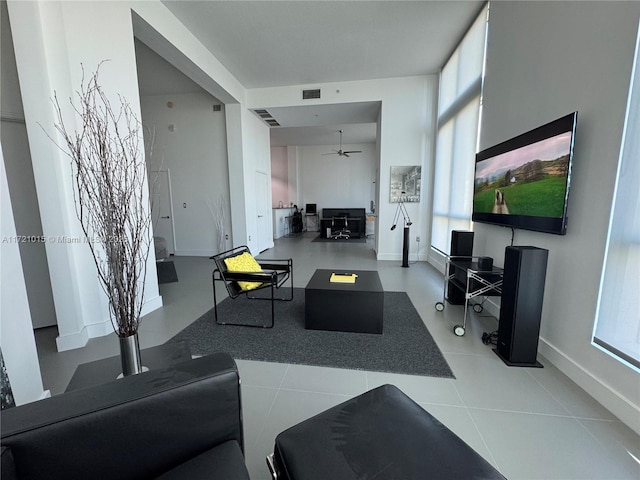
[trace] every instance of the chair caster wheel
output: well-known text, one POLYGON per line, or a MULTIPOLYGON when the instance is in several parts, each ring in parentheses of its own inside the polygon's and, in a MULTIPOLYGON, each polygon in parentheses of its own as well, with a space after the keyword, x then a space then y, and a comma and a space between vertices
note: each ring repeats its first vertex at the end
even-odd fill
POLYGON ((443 302, 437 302, 435 305, 435 309, 440 312, 444 311, 444 309, 445 307, 443 302))
POLYGON ((454 334, 457 336, 461 337, 465 335, 465 328, 461 325, 456 325, 453 330, 454 334))
POLYGON ((474 304, 473 307, 474 312, 479 313, 481 313, 483 310, 483 306, 480 304, 474 304))

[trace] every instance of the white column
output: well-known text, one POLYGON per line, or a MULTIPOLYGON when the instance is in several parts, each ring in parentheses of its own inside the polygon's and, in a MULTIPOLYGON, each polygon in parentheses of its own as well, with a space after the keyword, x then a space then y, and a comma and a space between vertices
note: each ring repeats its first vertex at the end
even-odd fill
POLYGON ((16 404, 23 404, 38 400, 46 396, 43 387, 25 284, 11 202, 8 189, 4 160, 0 148, 0 204, 2 208, 0 232, 1 237, 0 250, 0 344, 16 404))
MULTIPOLYGON (((56 120, 51 98, 55 91, 64 110, 66 126, 73 127, 74 120, 68 101, 80 87, 83 65, 87 76, 94 72, 100 62, 109 59, 101 68, 100 82, 115 106, 119 105, 116 94, 120 94, 130 103, 133 110, 140 117, 133 32, 130 7, 124 2, 25 2, 9 1, 8 6, 25 115, 44 236, 47 240, 46 247, 59 332, 58 350, 82 347, 89 338, 108 334, 113 331, 109 317, 106 299, 98 282, 96 269, 88 247, 83 243, 66 243, 60 239, 83 239, 75 211, 70 161, 49 136, 62 145, 54 127, 56 120)), ((154 308, 161 305, 155 272, 154 255, 149 256, 145 298, 154 308)))

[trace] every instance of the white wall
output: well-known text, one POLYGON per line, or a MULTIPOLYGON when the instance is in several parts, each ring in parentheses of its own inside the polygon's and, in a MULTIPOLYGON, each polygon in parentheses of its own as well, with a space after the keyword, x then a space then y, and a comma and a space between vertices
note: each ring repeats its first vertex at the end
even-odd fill
POLYGON ((281 201, 285 207, 289 205, 289 171, 288 164, 287 147, 271 147, 270 151, 271 161, 271 179, 272 201, 272 207, 276 209, 281 201))
POLYGON ((266 198, 257 198, 257 174, 265 175, 268 183, 271 177, 270 140, 269 127, 265 124, 255 115, 243 108, 242 122, 243 175, 245 194, 244 200, 245 204, 244 216, 247 227, 246 242, 241 238, 234 237, 234 247, 245 243, 249 246, 250 250, 257 253, 273 246, 273 228, 270 206, 273 202, 270 188, 266 188, 266 198), (258 224, 258 216, 261 212, 267 215, 264 232, 259 233, 258 224))
MULTIPOLYGON (((640 394, 638 374, 590 344, 617 163, 619 153, 640 8, 639 2, 494 2, 491 6, 487 64, 480 148, 485 148, 575 110, 579 110, 569 205, 568 233, 565 237, 517 230, 514 244, 533 245, 550 250, 542 318, 540 352, 577 383, 631 427, 640 433, 640 394)), ((492 256, 498 265, 503 265, 504 247, 510 243, 510 230, 477 224, 474 253, 492 256)))
POLYGON ((203 88, 225 104, 229 182, 231 202, 231 221, 234 246, 249 243, 248 237, 256 230, 255 200, 254 189, 256 168, 270 171, 268 128, 252 113, 247 110, 245 99, 246 91, 236 78, 177 20, 161 2, 152 0, 140 2, 120 2, 115 5, 134 8, 133 21, 136 37, 177 68, 203 88))
MULTIPOLYGON (((422 240, 419 256, 424 261, 428 251, 428 233, 431 217, 426 198, 430 196, 431 179, 427 177, 431 169, 427 167, 433 162, 434 122, 434 110, 437 104, 437 76, 421 76, 389 79, 292 86, 271 88, 251 89, 247 91, 247 107, 252 108, 264 108, 316 104, 328 104, 377 101, 381 102, 379 146, 379 199, 376 199, 378 219, 377 256, 378 260, 400 260, 402 255, 402 233, 397 230, 390 231, 397 204, 390 204, 389 196, 390 166, 421 165, 423 169, 422 199, 419 204, 406 204, 412 222, 411 237, 421 236, 422 240), (304 101, 300 99, 301 88, 322 88, 322 100, 304 101)), ((415 242, 411 242, 411 259, 417 254, 415 242)))
POLYGON ((18 405, 38 400, 48 395, 43 388, 35 341, 30 318, 31 317, 24 280, 18 244, 15 240, 16 232, 9 194, 2 149, 0 149, 0 205, 2 205, 2 214, 0 218, 0 235, 2 239, 0 246, 0 281, 2 285, 0 307, 0 347, 2 351, 15 400, 18 405))
POLYGON ((298 195, 298 206, 303 209, 307 203, 316 203, 320 215, 322 208, 364 208, 369 211, 370 201, 374 200, 375 190, 374 184, 377 159, 375 148, 375 144, 350 144, 342 146, 344 150, 362 150, 360 154, 351 154, 349 158, 336 155, 323 155, 331 151, 331 146, 301 146, 297 148, 298 158, 297 167, 300 181, 298 195))
POLYGON ((141 97, 142 118, 145 126, 155 130, 155 142, 152 159, 148 164, 148 169, 170 169, 175 231, 175 255, 209 256, 218 253, 217 230, 207 202, 217 200, 221 194, 226 202, 225 223, 225 232, 231 232, 229 186, 225 118, 224 106, 217 112, 213 112, 213 105, 221 103, 207 93, 159 95, 141 97), (170 124, 175 128, 172 132, 169 128, 170 124), (171 109, 167 105, 168 101, 172 103, 171 109))

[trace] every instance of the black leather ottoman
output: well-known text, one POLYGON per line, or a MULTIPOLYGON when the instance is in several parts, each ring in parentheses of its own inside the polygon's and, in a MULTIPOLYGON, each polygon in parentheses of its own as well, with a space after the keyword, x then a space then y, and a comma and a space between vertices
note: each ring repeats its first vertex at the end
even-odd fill
POLYGON ((383 334, 384 293, 380 279, 377 271, 354 270, 349 272, 359 275, 355 283, 334 283, 330 281, 333 270, 317 269, 305 288, 305 328, 309 329, 364 333, 383 334))
POLYGON ((275 480, 381 480, 470 479, 505 479, 502 475, 462 440, 393 385, 384 385, 345 402, 282 432, 276 437, 274 453, 267 460, 275 480))

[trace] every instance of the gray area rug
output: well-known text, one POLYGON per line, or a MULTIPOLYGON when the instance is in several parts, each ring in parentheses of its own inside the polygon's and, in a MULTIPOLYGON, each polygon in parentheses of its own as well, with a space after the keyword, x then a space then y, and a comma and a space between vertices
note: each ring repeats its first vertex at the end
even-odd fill
MULTIPOLYGON (((384 326, 383 335, 310 330, 304 329, 304 289, 296 288, 292 302, 275 302, 275 326, 271 329, 216 325, 213 308, 169 341, 187 341, 194 355, 202 355, 223 351, 239 359, 397 373, 436 377, 455 378, 445 359, 406 293, 402 292, 384 292, 384 326)), ((229 322, 236 321, 262 323, 264 317, 270 315, 270 301, 249 300, 242 296, 234 300, 227 298, 218 305, 218 316, 229 322)))

